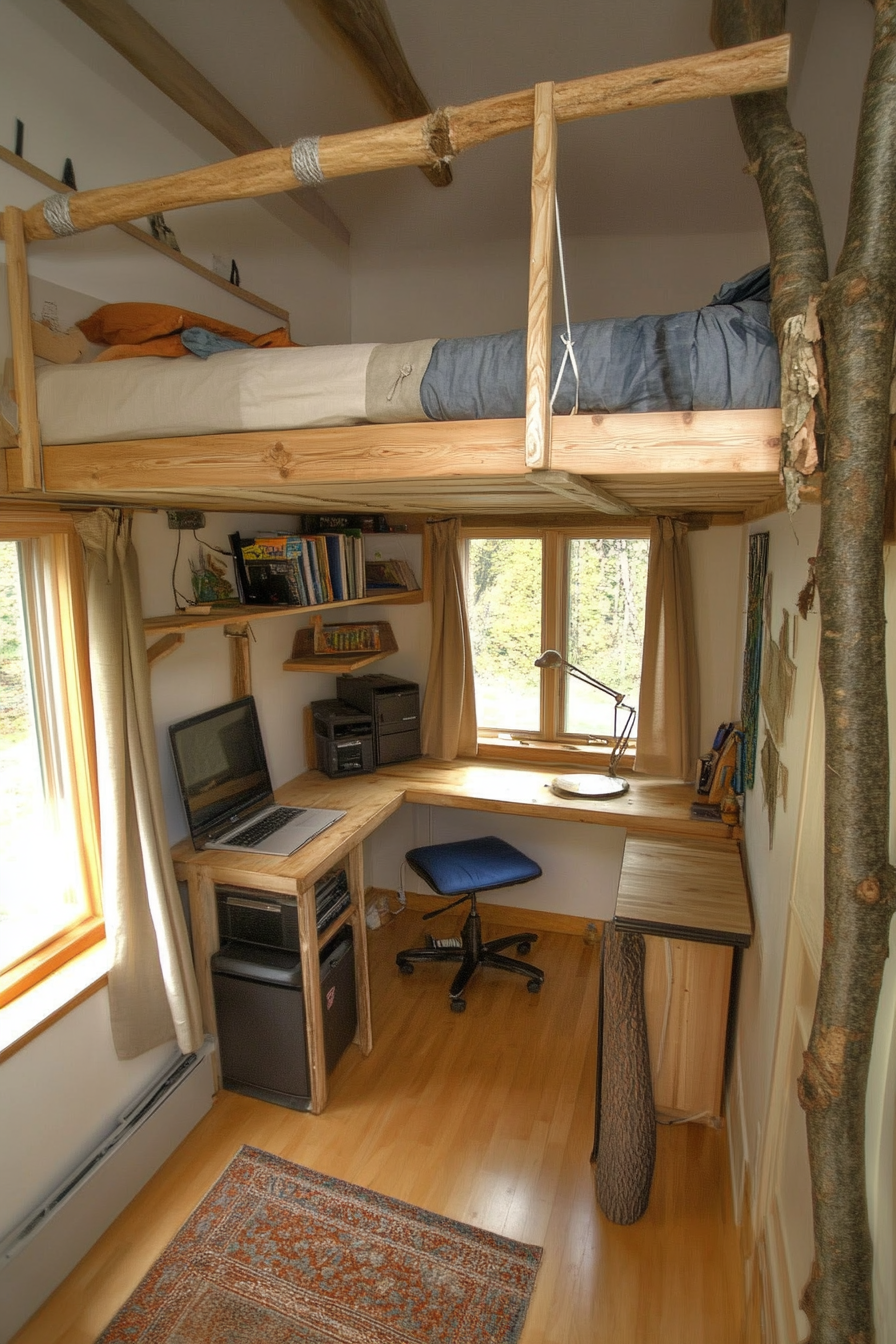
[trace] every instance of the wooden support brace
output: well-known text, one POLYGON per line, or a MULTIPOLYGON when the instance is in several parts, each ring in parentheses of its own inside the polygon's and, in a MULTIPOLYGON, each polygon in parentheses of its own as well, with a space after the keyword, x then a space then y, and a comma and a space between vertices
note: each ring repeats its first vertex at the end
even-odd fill
POLYGON ((3 212, 3 235, 6 247, 7 280, 9 296, 11 338, 18 419, 18 441, 22 456, 22 489, 39 490, 43 487, 41 452, 35 376, 23 211, 9 205, 3 212))
POLYGON ((551 445, 551 410, 550 401, 552 293, 555 231, 554 227, 557 149, 557 125, 553 109, 554 87, 553 83, 540 83, 535 90, 531 200, 531 226, 526 377, 525 465, 535 468, 550 467, 551 445))
POLYGON ((184 635, 177 633, 168 633, 152 644, 147 650, 147 659, 150 669, 157 662, 171 654, 184 643, 184 635))
POLYGON ((249 647, 250 626, 247 622, 224 625, 224 632, 230 641, 231 673, 231 683, 232 699, 237 700, 251 694, 251 673, 249 647))
POLYGON ((639 510, 584 478, 569 472, 546 470, 535 470, 526 479, 538 487, 565 498, 576 504, 604 514, 631 516, 639 516, 639 510))

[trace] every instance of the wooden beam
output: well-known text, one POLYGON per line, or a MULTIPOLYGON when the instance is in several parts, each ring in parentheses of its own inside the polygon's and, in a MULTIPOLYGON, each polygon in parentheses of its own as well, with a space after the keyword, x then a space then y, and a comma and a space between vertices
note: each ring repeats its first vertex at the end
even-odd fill
MULTIPOLYGON (((242 287, 234 285, 209 269, 154 237, 144 229, 127 222, 119 222, 114 226, 129 236, 225 291, 247 303, 269 313, 288 326, 291 318, 288 311, 242 287)), ((68 194, 72 190, 67 185, 43 170, 0 145, 0 160, 17 170, 57 192, 68 194)))
POLYGON ((553 109, 554 83, 540 83, 535 88, 531 193, 531 217, 526 368, 526 410, 525 455, 526 465, 533 468, 549 468, 551 455, 551 346, 557 150, 557 125, 553 109))
POLYGON ((150 667, 172 653, 184 643, 185 636, 181 633, 169 633, 164 635, 147 648, 147 662, 150 667))
MULTIPOLYGON (((428 115, 434 110, 414 77, 399 41, 387 9, 381 0, 310 0, 367 79, 379 100, 394 122, 428 115)), ((421 171, 435 186, 448 186, 452 180, 451 168, 447 161, 421 165, 421 171)), ((307 12, 308 0, 287 0, 290 7, 301 19, 307 12)))
MULTIPOLYGON (((272 149, 272 143, 148 22, 124 0, 61 0, 65 5, 144 76, 237 156, 272 149)), ((286 192, 301 209, 345 243, 350 241, 350 232, 318 191, 306 189, 286 192)))
POLYGON ((251 694, 251 671, 249 645, 250 629, 248 622, 225 624, 224 631, 230 642, 231 698, 236 700, 251 694))
POLYGON ((12 352, 18 421, 17 434, 22 456, 22 489, 39 491, 42 487, 41 450, 34 365, 28 276, 23 211, 8 205, 3 214, 3 237, 5 241, 12 352))
POLYGON ((568 499, 578 505, 604 514, 617 515, 637 516, 639 512, 636 508, 580 476, 563 471, 543 470, 534 470, 526 479, 539 488, 568 499))
MULTIPOLYGON (((630 110, 718 96, 728 96, 784 87, 787 81, 790 40, 786 37, 555 85, 554 110, 558 123, 630 110)), ((321 177, 328 179, 397 167, 430 164, 534 123, 534 92, 530 89, 449 109, 415 120, 341 135, 321 136, 315 148, 321 177)), ((221 200, 248 198, 296 188, 291 146, 245 154, 240 158, 142 182, 73 193, 68 202, 72 227, 77 232, 136 217, 221 200)), ((42 202, 25 212, 26 239, 51 239, 57 236, 45 217, 42 202)))

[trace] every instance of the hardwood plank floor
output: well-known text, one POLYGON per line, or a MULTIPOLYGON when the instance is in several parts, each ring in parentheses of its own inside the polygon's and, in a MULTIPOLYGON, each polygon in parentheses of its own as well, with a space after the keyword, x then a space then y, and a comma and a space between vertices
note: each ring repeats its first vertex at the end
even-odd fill
POLYGON ((476 975, 467 993, 468 1009, 462 1016, 450 1013, 447 1000, 451 966, 418 967, 413 976, 401 976, 393 965, 396 950, 422 943, 420 915, 408 911, 370 936, 375 1046, 368 1059, 350 1046, 330 1079, 330 1103, 317 1117, 222 1091, 210 1112, 15 1339, 14 1344, 91 1344, 243 1142, 460 1220, 544 1246, 544 1256, 520 1344, 742 1344, 744 1315, 737 1231, 732 1219, 724 1133, 696 1125, 660 1126, 656 1170, 649 1208, 642 1221, 626 1229, 607 1222, 596 1206, 589 1157, 592 1142, 599 949, 570 934, 542 933, 530 956, 547 974, 541 995, 529 995, 521 978, 490 971, 476 975))

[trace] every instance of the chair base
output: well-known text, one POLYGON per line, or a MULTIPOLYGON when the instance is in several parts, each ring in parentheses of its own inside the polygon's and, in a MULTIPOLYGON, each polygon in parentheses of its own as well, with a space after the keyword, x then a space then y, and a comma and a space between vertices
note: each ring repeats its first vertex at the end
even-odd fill
POLYGON ((449 998, 452 1011, 463 1012, 467 1006, 462 994, 480 964, 526 976, 529 993, 538 993, 544 980, 544 972, 533 965, 501 954, 504 949, 516 945, 518 952, 527 953, 539 935, 529 932, 509 935, 484 942, 481 938, 481 922, 476 905, 476 893, 470 893, 471 910, 461 930, 461 947, 445 947, 431 946, 404 950, 396 955, 396 964, 403 974, 412 974, 415 962, 460 962, 460 967, 449 989, 449 998))

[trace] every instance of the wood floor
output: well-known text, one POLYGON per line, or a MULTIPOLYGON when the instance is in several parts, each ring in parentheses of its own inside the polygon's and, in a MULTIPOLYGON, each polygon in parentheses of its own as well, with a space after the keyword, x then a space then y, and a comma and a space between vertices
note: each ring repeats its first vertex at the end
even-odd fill
POLYGON ((330 1104, 317 1118, 222 1091, 211 1111, 22 1331, 13 1344, 91 1344, 241 1144, 252 1144, 289 1159, 455 1218, 543 1246, 545 1253, 520 1344, 742 1344, 744 1315, 737 1230, 732 1221, 724 1133, 693 1124, 659 1128, 656 1172, 648 1213, 628 1229, 609 1224, 596 1207, 589 1157, 592 1142, 598 950, 572 935, 543 933, 529 957, 547 972, 542 994, 529 995, 522 978, 481 971, 467 991, 468 1009, 462 1016, 450 1013, 446 998, 451 966, 419 967, 412 977, 397 974, 394 952, 422 942, 420 916, 407 911, 370 937, 375 1045, 367 1060, 350 1046, 331 1078, 330 1104))

